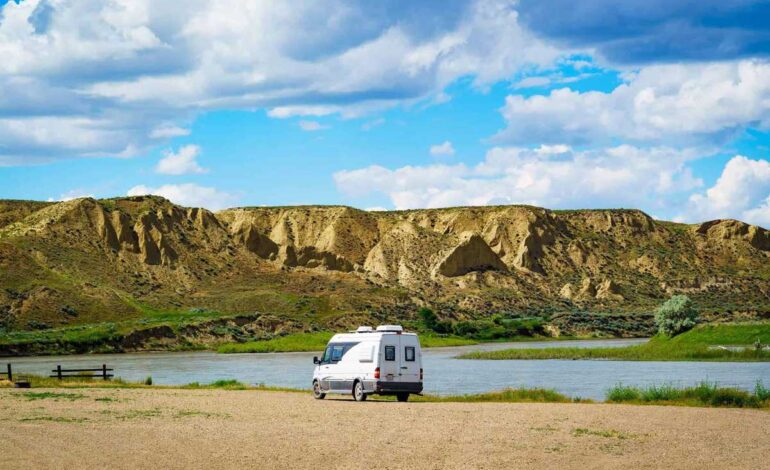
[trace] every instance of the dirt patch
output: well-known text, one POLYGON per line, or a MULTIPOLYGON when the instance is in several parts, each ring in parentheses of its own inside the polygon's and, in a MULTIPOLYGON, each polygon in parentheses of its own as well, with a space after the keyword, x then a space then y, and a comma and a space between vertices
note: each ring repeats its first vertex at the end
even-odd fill
POLYGON ((6 466, 82 468, 178 468, 197 467, 220 468, 246 467, 253 468, 353 468, 361 466, 361 456, 366 456, 367 468, 758 468, 766 464, 766 450, 770 445, 770 413, 765 411, 610 405, 469 403, 398 403, 373 400, 358 404, 346 398, 317 401, 305 394, 268 392, 200 390, 118 390, 78 390, 87 400, 9 400, 18 390, 0 390, 0 402, 14 404, 4 408, 0 433, 6 466))

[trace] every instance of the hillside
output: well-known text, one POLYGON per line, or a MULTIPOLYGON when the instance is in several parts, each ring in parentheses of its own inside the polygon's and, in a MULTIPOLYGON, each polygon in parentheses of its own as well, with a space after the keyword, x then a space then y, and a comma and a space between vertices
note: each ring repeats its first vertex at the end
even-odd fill
POLYGON ((689 225, 658 221, 637 210, 597 210, 557 211, 525 206, 470 207, 408 211, 370 212, 339 206, 234 208, 215 213, 203 209, 179 207, 160 197, 130 197, 100 200, 87 198, 55 203, 0 200, 0 328, 8 332, 108 322, 135 321, 209 312, 214 316, 262 314, 259 320, 244 320, 255 332, 306 331, 319 327, 339 328, 366 322, 413 319, 418 306, 431 306, 442 318, 460 320, 499 314, 510 317, 544 317, 553 328, 575 333, 603 328, 592 315, 612 313, 627 317, 643 316, 672 293, 687 293, 707 317, 762 317, 770 313, 770 232, 732 219, 689 225))

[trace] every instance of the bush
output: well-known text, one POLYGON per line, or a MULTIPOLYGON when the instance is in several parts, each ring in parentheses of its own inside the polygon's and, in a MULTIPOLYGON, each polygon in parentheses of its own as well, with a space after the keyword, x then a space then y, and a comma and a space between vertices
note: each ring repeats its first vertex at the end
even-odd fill
POLYGON ((153 380, 151 376, 149 376, 145 379, 144 384, 145 385, 149 386, 153 385, 153 380))
POLYGON ((453 331, 453 322, 446 320, 441 320, 443 321, 438 321, 435 325, 433 329, 436 333, 443 334, 451 334, 453 331))
POLYGON ((438 322, 438 319, 436 315, 431 309, 423 307, 418 312, 419 317, 426 328, 430 330, 435 330, 436 326, 438 322))
POLYGON ((658 308, 655 314, 655 321, 660 334, 672 337, 691 329, 696 325, 697 319, 697 312, 688 296, 681 295, 671 296, 671 298, 658 308))
POLYGON ((455 334, 459 336, 470 336, 475 335, 478 331, 478 326, 474 322, 470 321, 460 321, 455 323, 453 327, 455 334))

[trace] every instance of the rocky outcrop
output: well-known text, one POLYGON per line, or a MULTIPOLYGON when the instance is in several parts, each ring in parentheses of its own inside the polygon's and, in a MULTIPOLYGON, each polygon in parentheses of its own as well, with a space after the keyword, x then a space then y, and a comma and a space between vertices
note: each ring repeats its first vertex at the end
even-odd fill
POLYGON ((727 219, 729 220, 716 220, 702 223, 694 230, 699 234, 716 241, 725 240, 742 240, 746 241, 753 247, 759 250, 770 251, 770 232, 760 227, 744 223, 740 221, 727 219))
POLYGON ((508 268, 505 265, 480 236, 475 234, 471 234, 464 237, 458 245, 452 248, 439 264, 434 272, 444 276, 451 277, 461 276, 473 271, 478 271, 495 270, 504 271, 508 268))

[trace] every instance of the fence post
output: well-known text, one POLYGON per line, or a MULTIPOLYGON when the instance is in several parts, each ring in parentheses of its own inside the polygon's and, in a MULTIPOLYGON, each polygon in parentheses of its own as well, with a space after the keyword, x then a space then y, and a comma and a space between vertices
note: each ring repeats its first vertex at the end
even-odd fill
POLYGON ((9 362, 7 365, 7 374, 8 380, 12 382, 13 381, 12 368, 11 364, 9 362))
POLYGON ((61 365, 57 365, 57 376, 58 380, 62 380, 62 369, 61 365))
POLYGON ((105 380, 106 381, 108 377, 107 376, 107 369, 106 364, 103 364, 102 368, 103 376, 103 380, 105 380))

